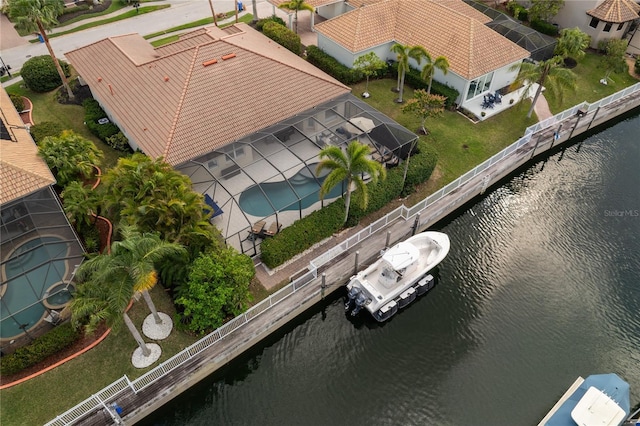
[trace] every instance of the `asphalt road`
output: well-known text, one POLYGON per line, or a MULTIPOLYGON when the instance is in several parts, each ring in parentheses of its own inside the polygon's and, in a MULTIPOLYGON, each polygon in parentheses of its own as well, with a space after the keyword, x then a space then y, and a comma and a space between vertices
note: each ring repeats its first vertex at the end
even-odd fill
MULTIPOLYGON (((169 8, 81 31, 50 39, 55 55, 64 60, 65 53, 98 41, 110 36, 133 33, 137 32, 144 35, 156 32, 211 16, 211 11, 208 0, 165 0, 155 4, 171 4, 169 8)), ((2 40, 0 55, 5 64, 9 65, 15 72, 31 57, 48 54, 46 47, 43 43, 24 43, 34 36, 24 37, 22 43, 16 36, 15 30, 9 25, 4 16, 0 24, 0 33, 2 40)), ((216 13, 226 12, 234 10, 234 0, 214 0, 213 3, 216 13)), ((273 15, 273 6, 265 0, 258 0, 258 17, 273 15)), ((251 0, 246 0, 242 3, 250 14, 252 10, 251 0)), ((277 10, 277 15, 284 18, 286 14, 281 10, 277 10)), ((72 27, 66 26, 60 30, 65 31, 72 27)), ((89 21, 82 21, 78 26, 89 21)), ((154 3, 144 3, 145 6, 154 3)), ((105 19, 104 16, 96 19, 105 19)))

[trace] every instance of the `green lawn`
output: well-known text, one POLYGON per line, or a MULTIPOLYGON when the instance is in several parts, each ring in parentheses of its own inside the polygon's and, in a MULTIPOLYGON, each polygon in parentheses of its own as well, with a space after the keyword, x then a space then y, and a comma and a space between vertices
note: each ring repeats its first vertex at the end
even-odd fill
MULTIPOLYGON (((97 347, 53 370, 19 385, 2 390, 0 409, 0 425, 31 425, 42 424, 52 419, 126 374, 131 379, 137 378, 159 364, 157 363, 146 369, 135 369, 131 364, 131 356, 137 344, 124 325, 119 331, 114 331, 97 347)), ((158 342, 162 349, 161 363, 198 340, 197 338, 177 330, 175 328, 167 339, 158 342)), ((158 310, 173 316, 175 311, 169 295, 158 284, 151 293, 158 310)), ((130 315, 139 330, 144 319, 150 312, 142 299, 130 310, 130 315)))
POLYGON ((24 87, 22 81, 6 88, 7 92, 27 97, 33 102, 33 119, 36 124, 48 121, 61 123, 65 129, 70 129, 95 143, 96 145, 104 154, 101 168, 104 170, 115 165, 117 161, 124 153, 115 150, 104 143, 91 133, 84 124, 84 108, 79 105, 63 105, 57 102, 55 95, 56 91, 44 93, 36 93, 24 87))
MULTIPOLYGON (((442 187, 515 141, 523 135, 526 127, 536 122, 536 118, 526 119, 526 110, 519 105, 516 106, 480 123, 474 124, 466 117, 454 111, 445 111, 441 117, 426 120, 426 126, 431 134, 421 137, 439 153, 438 167, 441 174, 438 187, 442 187)), ((396 86, 396 81, 391 79, 371 80, 368 91, 371 95, 365 101, 410 130, 416 132, 420 125, 420 119, 412 115, 401 112, 402 106, 394 102, 398 95, 390 90, 396 86)), ((405 85, 404 97, 405 102, 413 97, 413 90, 405 85)), ((358 95, 364 92, 364 83, 353 86, 353 94, 358 95)))
POLYGON ((590 102, 594 102, 634 84, 639 81, 627 73, 611 74, 611 79, 606 86, 598 82, 605 76, 606 70, 603 64, 603 60, 604 56, 591 51, 578 61, 578 65, 573 70, 578 76, 578 80, 577 89, 573 92, 568 92, 564 94, 562 103, 557 99, 545 93, 545 97, 549 104, 550 110, 555 114, 585 101, 590 102))

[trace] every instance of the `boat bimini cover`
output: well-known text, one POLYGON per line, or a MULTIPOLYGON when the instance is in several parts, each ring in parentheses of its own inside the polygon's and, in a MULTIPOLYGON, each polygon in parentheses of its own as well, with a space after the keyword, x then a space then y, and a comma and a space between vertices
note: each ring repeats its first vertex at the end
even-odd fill
POLYGON ((419 256, 419 249, 411 243, 404 242, 400 242, 385 252, 382 258, 396 271, 401 271, 416 261, 419 256))

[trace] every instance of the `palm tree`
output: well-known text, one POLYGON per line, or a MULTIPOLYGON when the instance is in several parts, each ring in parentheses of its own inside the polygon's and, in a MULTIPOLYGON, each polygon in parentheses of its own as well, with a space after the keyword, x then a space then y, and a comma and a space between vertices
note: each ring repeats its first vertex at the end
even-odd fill
POLYGON ((213 18, 214 24, 216 27, 218 26, 217 19, 214 8, 212 0, 209 0, 209 3, 213 18))
POLYGON ((561 102, 565 90, 575 90, 577 77, 572 71, 563 67, 563 59, 559 56, 555 56, 548 60, 535 63, 524 62, 515 65, 510 69, 514 70, 520 68, 518 76, 515 81, 516 84, 526 84, 527 86, 523 93, 523 98, 528 94, 532 85, 537 82, 538 86, 526 118, 531 117, 536 103, 542 91, 543 86, 553 95, 557 96, 561 102))
POLYGON ((298 33, 298 12, 304 10, 310 11, 312 13, 314 12, 314 8, 303 0, 290 0, 290 1, 283 3, 278 6, 279 8, 284 9, 295 12, 295 32, 298 33))
POLYGON ((78 231, 81 231, 90 225, 90 216, 97 208, 98 203, 95 196, 95 192, 91 190, 88 186, 84 186, 80 181, 73 181, 68 184, 61 193, 64 205, 64 210, 68 219, 73 223, 78 231))
POLYGON ((84 277, 101 285, 108 286, 112 283, 126 283, 130 289, 130 296, 135 292, 141 292, 150 309, 157 324, 163 323, 148 293, 157 283, 157 272, 154 265, 166 257, 178 254, 186 250, 183 246, 161 240, 157 234, 135 232, 132 227, 124 227, 122 231, 123 240, 112 243, 111 253, 99 255, 83 263, 77 272, 81 280, 84 277))
POLYGON ((420 64, 422 59, 428 56, 427 50, 420 46, 414 46, 404 45, 397 43, 391 47, 391 51, 397 54, 398 70, 398 76, 397 91, 399 96, 396 102, 401 103, 403 102, 403 93, 405 74, 409 67, 409 59, 411 58, 415 60, 420 64))
POLYGON ((590 41, 590 36, 582 31, 577 27, 574 28, 566 28, 561 31, 554 53, 564 58, 565 63, 568 67, 572 63, 574 67, 576 63, 575 60, 585 56, 585 50, 589 47, 590 41))
POLYGON ((31 32, 38 31, 43 38, 50 55, 52 58, 64 86, 67 92, 69 99, 75 98, 65 75, 60 65, 50 44, 46 31, 50 29, 58 23, 56 18, 64 11, 64 4, 63 0, 12 0, 8 2, 9 8, 9 15, 20 25, 26 30, 31 32))
POLYGON ((351 187, 354 183, 356 187, 362 192, 362 207, 365 208, 368 203, 368 194, 366 185, 361 176, 365 173, 369 174, 375 183, 380 175, 381 179, 386 179, 386 170, 383 165, 378 162, 368 158, 369 150, 369 146, 354 140, 347 146, 346 153, 338 146, 330 145, 322 149, 319 154, 321 160, 318 164, 316 173, 320 173, 324 168, 330 170, 323 183, 320 190, 320 195, 321 199, 337 185, 346 180, 345 213, 344 222, 345 224, 348 218, 351 196, 351 187))
POLYGON ((434 75, 437 68, 445 75, 448 73, 449 65, 447 58, 443 56, 438 56, 434 62, 428 53, 425 57, 426 63, 422 70, 421 74, 421 78, 428 81, 428 85, 427 94, 431 94, 431 88, 434 75))
POLYGON ((56 177, 58 185, 65 187, 69 182, 79 179, 82 176, 87 177, 91 176, 94 170, 94 166, 99 165, 100 160, 103 156, 102 151, 97 148, 93 142, 69 130, 64 130, 59 137, 47 136, 38 147, 38 153, 45 161, 56 177))
POLYGON ((252 22, 255 24, 259 19, 258 17, 257 4, 257 0, 252 0, 252 6, 253 18, 252 22))

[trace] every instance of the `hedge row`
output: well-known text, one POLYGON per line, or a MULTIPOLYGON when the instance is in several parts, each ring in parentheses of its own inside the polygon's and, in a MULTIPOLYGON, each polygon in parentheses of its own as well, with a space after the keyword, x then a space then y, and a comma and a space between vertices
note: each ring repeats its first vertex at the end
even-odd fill
POLYGON ((0 366, 0 375, 8 375, 15 374, 42 361, 48 357, 60 351, 74 343, 83 333, 78 330, 74 330, 70 323, 66 323, 52 329, 52 330, 42 336, 35 339, 31 344, 19 348, 13 353, 3 357, 0 366))
POLYGON ((640 74, 640 57, 635 60, 634 68, 636 74, 640 74))
POLYGON ((559 31, 558 27, 546 21, 542 20, 535 19, 530 22, 531 27, 539 32, 550 36, 554 36, 554 37, 558 35, 559 31))
MULTIPOLYGON (((446 97, 445 106, 447 109, 451 109, 455 108, 455 102, 460 94, 457 90, 451 87, 433 80, 431 88, 431 93, 441 95, 446 97)), ((412 67, 411 66, 409 71, 405 73, 405 83, 412 87, 414 89, 428 89, 428 82, 421 78, 420 71, 412 67)), ((398 66, 396 61, 390 68, 393 77, 397 79, 398 73, 398 66)))
POLYGON ((286 25, 285 21, 281 18, 275 15, 272 15, 272 16, 258 20, 256 23, 256 28, 257 30, 262 32, 264 24, 268 22, 275 22, 281 25, 286 27, 286 25))
POLYGON ((285 26, 271 20, 263 24, 262 30, 263 34, 297 55, 300 55, 302 51, 302 46, 300 38, 297 34, 290 30, 285 26))
POLYGON ((339 81, 346 85, 354 84, 362 80, 364 77, 359 71, 351 69, 339 62, 333 57, 329 55, 316 46, 312 45, 307 47, 307 61, 314 65, 318 68, 335 78, 339 81))
MULTIPOLYGON (((267 267, 274 268, 330 236, 341 229, 344 215, 344 200, 340 198, 331 204, 297 221, 273 237, 263 241, 261 245, 261 259, 267 267)), ((416 152, 410 157, 404 191, 402 187, 402 179, 404 172, 404 164, 387 171, 387 179, 368 185, 369 202, 366 210, 360 207, 361 194, 357 191, 353 193, 347 226, 352 226, 357 223, 365 216, 380 209, 394 199, 412 193, 417 185, 428 180, 434 170, 437 160, 437 154, 420 139, 416 152)))
POLYGON ((37 144, 42 141, 46 137, 51 136, 56 137, 60 136, 60 135, 64 129, 63 125, 58 122, 51 122, 47 121, 47 122, 38 123, 30 127, 30 132, 32 137, 37 144))
POLYGON ((101 140, 116 150, 125 151, 129 149, 128 141, 126 137, 122 134, 117 126, 111 122, 104 124, 99 124, 98 121, 103 118, 108 118, 105 112, 100 106, 98 102, 94 99, 87 99, 82 103, 85 110, 85 122, 89 130, 101 140))

